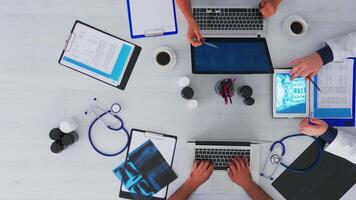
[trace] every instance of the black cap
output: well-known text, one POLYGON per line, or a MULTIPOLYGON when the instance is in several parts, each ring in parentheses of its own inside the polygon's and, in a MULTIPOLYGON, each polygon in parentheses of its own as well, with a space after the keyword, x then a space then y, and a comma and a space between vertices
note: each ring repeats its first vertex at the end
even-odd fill
POLYGON ((56 140, 60 139, 60 138, 63 133, 59 128, 55 128, 51 130, 49 134, 49 136, 52 140, 56 140))
POLYGON ((50 148, 53 153, 57 153, 61 152, 64 148, 63 144, 60 143, 62 142, 57 141, 52 143, 50 148))
POLYGON ((248 97, 243 100, 244 104, 248 105, 249 106, 253 105, 255 102, 255 101, 252 97, 248 97))
POLYGON ((74 143, 75 139, 73 135, 69 133, 70 134, 66 134, 62 137, 61 142, 65 145, 69 145, 73 143, 74 143))
POLYGON ((190 87, 187 87, 183 88, 181 93, 182 97, 186 99, 190 99, 194 96, 194 92, 192 88, 190 87))
POLYGON ((247 86, 243 86, 240 88, 238 93, 243 97, 251 97, 253 93, 253 89, 249 86, 245 85, 247 86))

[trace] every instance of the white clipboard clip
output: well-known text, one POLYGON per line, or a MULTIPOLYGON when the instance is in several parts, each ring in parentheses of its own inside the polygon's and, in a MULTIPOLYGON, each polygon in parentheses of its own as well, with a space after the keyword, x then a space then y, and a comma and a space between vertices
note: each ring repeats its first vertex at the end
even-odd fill
POLYGON ((159 133, 154 132, 150 132, 146 131, 144 134, 145 137, 148 138, 153 139, 164 140, 164 135, 159 133))
POLYGON ((148 30, 144 32, 145 37, 152 37, 164 35, 164 30, 162 29, 151 29, 153 30, 148 30))

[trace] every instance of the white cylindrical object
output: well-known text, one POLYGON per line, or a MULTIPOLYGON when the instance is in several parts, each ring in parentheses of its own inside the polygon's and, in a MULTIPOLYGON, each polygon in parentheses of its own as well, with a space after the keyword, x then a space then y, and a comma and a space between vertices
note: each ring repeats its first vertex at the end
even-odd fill
POLYGON ((186 76, 184 76, 180 78, 178 82, 180 87, 183 87, 181 88, 188 86, 190 83, 190 79, 186 76))
POLYGON ((196 109, 198 106, 198 101, 195 99, 191 99, 193 100, 189 100, 187 104, 187 106, 191 109, 196 109))
POLYGON ((59 127, 62 132, 64 133, 68 133, 72 132, 77 129, 78 125, 76 121, 72 118, 68 118, 70 119, 67 119, 61 122, 59 127))

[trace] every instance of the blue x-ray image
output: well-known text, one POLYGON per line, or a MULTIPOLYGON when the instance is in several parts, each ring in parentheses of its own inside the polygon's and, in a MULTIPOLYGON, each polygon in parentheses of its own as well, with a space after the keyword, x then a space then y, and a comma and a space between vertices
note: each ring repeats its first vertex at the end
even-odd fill
POLYGON ((280 73, 276 75, 276 88, 277 92, 276 93, 277 101, 276 112, 282 114, 297 114, 306 112, 306 80, 300 76, 292 81, 290 79, 290 75, 287 73, 280 73))
POLYGON ((148 199, 177 178, 177 176, 156 147, 150 139, 128 155, 127 161, 123 163, 113 170, 114 173, 123 184, 128 190, 134 200, 143 200, 148 199))

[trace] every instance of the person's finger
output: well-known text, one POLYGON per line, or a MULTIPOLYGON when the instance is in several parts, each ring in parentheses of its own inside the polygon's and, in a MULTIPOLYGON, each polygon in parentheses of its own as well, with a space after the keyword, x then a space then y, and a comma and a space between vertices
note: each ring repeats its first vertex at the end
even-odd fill
POLYGON ((203 169, 205 162, 205 160, 201 160, 198 165, 197 167, 197 171, 201 171, 203 169))
POLYGON ((203 39, 203 38, 200 32, 200 29, 196 29, 194 30, 196 37, 201 44, 203 39))
POLYGON ((296 59, 295 59, 289 62, 289 65, 299 65, 300 62, 301 64, 304 60, 304 58, 298 58, 296 59))
POLYGON ((310 69, 308 69, 304 70, 301 74, 301 76, 305 78, 306 79, 308 79, 311 73, 312 73, 310 69))
POLYGON ((242 168, 241 163, 241 158, 237 158, 235 162, 236 167, 237 171, 237 172, 241 171, 242 168))
POLYGON ((319 72, 317 71, 312 73, 311 72, 310 78, 312 78, 319 72))
POLYGON ((243 165, 245 168, 249 168, 249 163, 247 157, 245 157, 247 156, 243 157, 243 165))
POLYGON ((192 169, 193 171, 197 169, 199 162, 200 161, 195 160, 193 163, 192 169))
POLYGON ((230 179, 233 180, 234 179, 234 175, 231 169, 229 168, 227 168, 227 172, 230 179))
POLYGON ((214 171, 214 166, 213 162, 210 161, 209 163, 208 170, 209 173, 212 173, 213 169, 214 171))
POLYGON ((201 45, 201 41, 200 43, 197 39, 193 38, 189 38, 190 42, 192 46, 197 47, 201 45))
POLYGON ((303 67, 302 63, 298 63, 296 64, 295 64, 291 71, 288 73, 291 75, 295 74, 299 69, 303 67))
POLYGON ((300 122, 300 127, 303 128, 308 124, 308 118, 303 118, 300 122))
POLYGON ((325 125, 324 121, 314 118, 310 118, 310 122, 313 123, 317 125, 321 125, 321 126, 325 125))
POLYGON ((300 68, 298 68, 298 70, 294 73, 293 74, 291 78, 291 80, 293 80, 300 76, 302 72, 306 69, 306 66, 302 64, 300 68))
POLYGON ((236 166, 233 161, 229 161, 228 166, 229 164, 229 168, 230 168, 232 173, 234 174, 238 171, 237 170, 236 166))
POLYGON ((301 62, 299 65, 295 66, 289 74, 291 75, 290 81, 291 80, 293 80, 297 78, 300 74, 299 75, 300 70, 302 70, 304 66, 301 62))
POLYGON ((202 170, 205 170, 209 167, 210 163, 210 162, 206 160, 206 162, 205 160, 203 166, 202 170))

